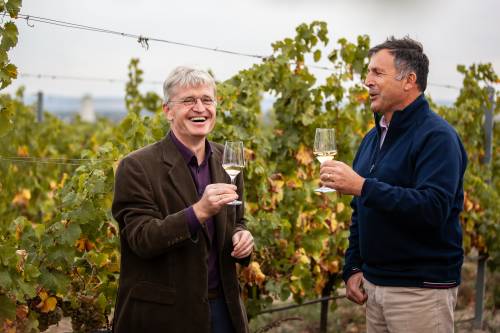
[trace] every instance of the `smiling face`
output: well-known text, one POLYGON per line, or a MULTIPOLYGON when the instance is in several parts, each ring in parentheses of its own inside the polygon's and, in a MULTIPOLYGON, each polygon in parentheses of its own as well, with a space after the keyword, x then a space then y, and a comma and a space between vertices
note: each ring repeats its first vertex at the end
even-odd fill
POLYGON ((195 146, 203 142, 215 126, 216 116, 216 108, 215 103, 211 104, 206 102, 210 99, 213 101, 215 100, 213 88, 207 85, 200 85, 192 87, 179 87, 175 88, 167 103, 162 106, 167 118, 171 123, 171 129, 177 138, 184 144, 189 147, 195 146), (193 97, 195 101, 194 105, 190 106, 182 102, 188 100, 193 97))
POLYGON ((372 55, 368 68, 368 72, 365 80, 365 84, 368 88, 371 102, 371 108, 373 112, 388 113, 403 109, 415 98, 413 90, 416 88, 415 81, 415 74, 404 75, 401 77, 395 66, 394 57, 387 49, 383 49, 372 55))

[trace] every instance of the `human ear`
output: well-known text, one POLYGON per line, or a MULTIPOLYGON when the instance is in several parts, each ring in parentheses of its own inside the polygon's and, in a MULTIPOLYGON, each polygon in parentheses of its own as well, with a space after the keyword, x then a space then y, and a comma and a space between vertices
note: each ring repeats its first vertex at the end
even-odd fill
POLYGON ((165 113, 166 117, 168 121, 172 121, 173 119, 172 112, 170 111, 172 111, 169 107, 167 103, 164 103, 162 108, 164 113, 165 113))
POLYGON ((416 73, 412 72, 410 72, 406 77, 404 85, 404 90, 407 91, 412 89, 416 86, 416 82, 417 78, 416 73))

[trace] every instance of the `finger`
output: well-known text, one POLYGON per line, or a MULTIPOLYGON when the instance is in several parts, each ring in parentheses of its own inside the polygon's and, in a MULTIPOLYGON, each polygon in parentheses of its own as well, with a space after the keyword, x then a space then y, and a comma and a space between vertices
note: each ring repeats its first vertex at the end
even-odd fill
POLYGON ((246 230, 241 230, 236 233, 237 234, 239 235, 239 242, 242 243, 248 242, 253 239, 250 232, 246 230))
POLYGON ((239 198, 237 194, 233 192, 234 193, 226 193, 217 195, 217 199, 216 203, 221 206, 225 205, 239 198))
POLYGON ((251 254, 253 248, 253 244, 249 244, 245 247, 244 247, 237 251, 235 249, 232 253, 232 256, 238 258, 242 258, 246 257, 251 254))
POLYGON ((232 184, 220 183, 210 184, 215 186, 213 187, 217 188, 216 189, 224 191, 228 189, 231 190, 235 191, 237 188, 237 186, 232 184))
POLYGON ((235 253, 234 251, 231 255, 235 258, 240 259, 247 257, 251 254, 251 252, 253 251, 249 250, 245 252, 241 252, 235 253))
POLYGON ((220 190, 219 188, 216 193, 212 194, 217 198, 217 202, 218 201, 225 199, 229 197, 238 197, 238 193, 235 191, 231 189, 220 190))
POLYGON ((324 182, 334 182, 335 176, 335 174, 333 173, 322 173, 324 174, 320 174, 320 180, 324 182))
POLYGON ((233 242, 233 253, 235 252, 239 252, 243 245, 243 239, 244 235, 243 232, 238 233, 240 234, 239 237, 236 242, 233 242))
POLYGON ((346 295, 347 298, 351 301, 357 304, 360 304, 359 300, 354 296, 353 295, 351 292, 347 292, 346 295))
POLYGON ((359 304, 363 304, 364 299, 365 295, 359 287, 358 287, 351 289, 351 294, 354 299, 355 302, 359 304))
POLYGON ((238 232, 236 232, 232 237, 233 246, 237 246, 236 245, 239 241, 241 238, 242 232, 240 231, 238 232))
POLYGON ((205 193, 209 195, 215 195, 227 193, 236 193, 237 188, 235 185, 227 184, 209 184, 205 189, 205 193))
POLYGON ((334 160, 328 160, 322 163, 321 164, 321 168, 331 166, 334 164, 334 160))
POLYGON ((233 251, 237 253, 238 253, 245 250, 246 249, 253 247, 253 239, 252 239, 246 235, 243 235, 240 239, 239 241, 234 247, 233 251))
POLYGON ((320 169, 320 175, 322 174, 329 173, 333 173, 334 169, 332 166, 322 166, 320 169))

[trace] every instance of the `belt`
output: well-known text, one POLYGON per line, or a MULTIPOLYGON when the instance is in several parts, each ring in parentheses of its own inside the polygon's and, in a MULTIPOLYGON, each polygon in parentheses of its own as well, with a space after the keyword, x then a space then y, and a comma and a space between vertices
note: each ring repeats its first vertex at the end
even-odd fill
POLYGON ((210 289, 212 290, 208 290, 208 299, 210 300, 214 300, 222 296, 222 294, 220 290, 218 289, 210 289))

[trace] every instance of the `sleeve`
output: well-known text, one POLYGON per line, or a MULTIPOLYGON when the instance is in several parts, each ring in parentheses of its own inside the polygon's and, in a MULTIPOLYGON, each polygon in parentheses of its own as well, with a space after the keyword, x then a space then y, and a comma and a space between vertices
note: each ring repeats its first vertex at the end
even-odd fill
MULTIPOLYGON (((236 206, 236 210, 235 219, 236 217, 235 226, 233 232, 233 236, 236 232, 244 230, 248 230, 246 226, 246 219, 244 215, 244 196, 243 198, 244 193, 244 189, 243 172, 241 172, 237 179, 237 191, 239 198, 242 202, 242 205, 236 206)), ((235 259, 236 262, 244 266, 248 266, 250 262, 252 254, 244 258, 235 259)))
POLYGON ((201 227, 201 225, 198 219, 195 214, 193 206, 191 206, 187 208, 186 213, 187 217, 187 221, 191 237, 195 237, 198 231, 201 227))
POLYGON ((403 217, 411 217, 406 221, 417 221, 421 225, 422 221, 429 226, 436 228, 441 226, 447 219, 451 211, 455 195, 458 189, 466 161, 461 153, 460 144, 456 135, 451 135, 450 131, 440 130, 429 133, 416 153, 414 171, 415 186, 411 188, 390 185, 373 178, 366 178, 361 195, 358 199, 362 205, 388 213, 396 213, 403 217))
POLYGON ((354 197, 350 204, 353 211, 351 219, 349 241, 349 245, 345 255, 345 261, 343 269, 342 277, 345 282, 354 274, 361 271, 362 263, 363 263, 361 258, 359 244, 359 231, 358 226, 356 204, 357 206, 357 199, 358 198, 354 197))
POLYGON ((176 245, 186 240, 197 241, 192 239, 188 225, 187 208, 176 213, 163 217, 155 201, 149 177, 140 162, 131 157, 126 157, 120 163, 116 171, 115 180, 114 196, 112 206, 112 214, 120 226, 120 236, 125 239, 130 248, 134 253, 143 258, 151 258, 164 253, 176 245))

